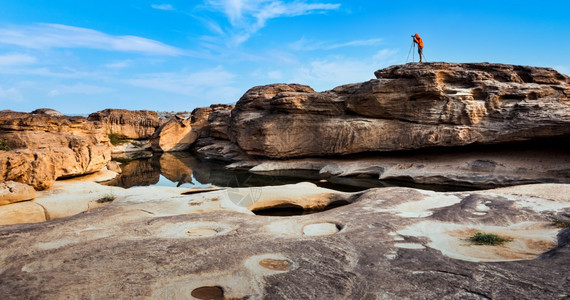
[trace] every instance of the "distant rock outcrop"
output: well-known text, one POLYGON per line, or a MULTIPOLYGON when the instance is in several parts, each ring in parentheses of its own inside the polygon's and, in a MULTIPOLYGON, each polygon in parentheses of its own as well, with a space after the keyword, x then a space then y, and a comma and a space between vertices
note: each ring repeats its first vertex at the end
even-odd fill
POLYGON ((144 110, 135 111, 131 111, 123 109, 106 109, 101 111, 96 112, 89 115, 88 120, 93 121, 101 122, 107 133, 121 135, 133 139, 149 139, 155 131, 160 125, 157 112, 144 110))
POLYGON ((98 171, 106 165, 111 159, 111 150, 108 137, 102 128, 82 117, 74 117, 52 116, 48 114, 31 114, 3 111, 0 115, 0 137, 9 147, 12 151, 0 151, 0 182, 9 181, 14 181, 28 184, 39 190, 45 189, 51 186, 57 178, 81 175, 98 171))
POLYGON ((395 151, 444 146, 460 146, 474 144, 493 144, 570 135, 570 79, 552 69, 484 63, 459 64, 445 63, 432 63, 416 64, 412 63, 387 68, 375 72, 377 78, 366 82, 340 86, 332 90, 317 93, 307 86, 292 84, 277 84, 252 88, 242 96, 231 113, 231 140, 247 153, 272 158, 337 155, 381 151, 395 151))

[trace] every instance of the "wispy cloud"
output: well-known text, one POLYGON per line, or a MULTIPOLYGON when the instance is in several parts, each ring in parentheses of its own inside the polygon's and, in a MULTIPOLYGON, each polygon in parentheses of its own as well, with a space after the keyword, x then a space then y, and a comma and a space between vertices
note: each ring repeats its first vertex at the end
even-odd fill
POLYGON ((358 59, 350 57, 340 56, 331 56, 321 59, 313 60, 294 70, 290 82, 310 83, 313 88, 317 90, 321 90, 330 89, 343 84, 370 80, 374 77, 373 72, 388 65, 396 63, 397 59, 396 55, 398 51, 394 49, 384 49, 379 51, 373 56, 367 59, 358 59))
POLYGON ((170 4, 152 4, 151 7, 158 10, 162 10, 171 11, 175 10, 173 6, 170 4))
POLYGON ((104 65, 106 68, 115 69, 122 69, 131 66, 132 62, 132 60, 128 59, 127 60, 119 61, 111 63, 104 65))
POLYGON ((109 88, 92 85, 88 84, 79 83, 72 85, 61 85, 56 87, 52 89, 48 92, 48 96, 53 97, 61 95, 70 94, 82 94, 86 95, 101 94, 108 93, 114 91, 113 89, 109 88))
POLYGON ((221 67, 191 73, 187 72, 176 72, 143 74, 131 79, 127 80, 127 83, 134 86, 148 88, 188 96, 197 99, 217 99, 223 103, 237 100, 239 90, 231 86, 235 79, 236 75, 225 70, 221 67))
POLYGON ((0 87, 0 100, 4 100, 16 102, 19 102, 23 100, 23 97, 19 89, 13 88, 4 88, 0 87))
POLYGON ((6 54, 4 55, 0 55, 0 66, 6 66, 25 65, 32 64, 36 62, 38 60, 34 57, 26 54, 6 54))
POLYGON ((375 46, 381 43, 383 39, 379 38, 367 39, 354 40, 341 43, 334 43, 318 41, 310 41, 303 37, 302 38, 290 44, 289 46, 292 50, 299 51, 329 50, 332 50, 347 47, 375 46))
POLYGON ((232 26, 232 44, 237 45, 243 43, 253 34, 265 26, 268 20, 283 17, 292 17, 320 13, 333 10, 338 10, 342 4, 336 3, 308 3, 301 1, 288 2, 268 0, 206 0, 205 3, 214 9, 224 13, 232 26))
POLYGON ((157 41, 135 36, 117 36, 111 35, 92 29, 55 24, 42 24, 44 23, 30 26, 16 26, 4 28, 0 28, 0 43, 14 45, 26 48, 38 49, 61 48, 84 48, 113 51, 138 53, 150 55, 162 55, 175 56, 184 55, 184 51, 175 47, 170 46, 157 41))

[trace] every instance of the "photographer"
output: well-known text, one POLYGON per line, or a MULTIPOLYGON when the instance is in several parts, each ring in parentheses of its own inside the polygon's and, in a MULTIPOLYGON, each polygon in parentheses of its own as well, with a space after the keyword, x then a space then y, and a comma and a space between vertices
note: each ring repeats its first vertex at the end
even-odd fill
POLYGON ((415 33, 417 34, 410 36, 413 38, 414 44, 415 42, 418 46, 419 62, 422 63, 423 55, 423 41, 420 37, 418 33, 415 33))

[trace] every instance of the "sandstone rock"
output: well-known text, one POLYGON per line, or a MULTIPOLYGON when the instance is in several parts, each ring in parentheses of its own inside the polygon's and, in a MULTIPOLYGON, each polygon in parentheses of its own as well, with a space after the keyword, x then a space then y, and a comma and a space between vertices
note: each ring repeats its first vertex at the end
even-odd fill
POLYGON ((44 189, 49 187, 57 178, 74 176, 96 172, 105 166, 111 160, 109 139, 101 128, 81 117, 56 117, 43 114, 30 114, 11 112, 1 112, 0 117, 0 138, 8 142, 12 151, 0 151, 0 181, 7 181, 11 180, 28 184, 37 189, 44 189))
POLYGON ((151 138, 151 144, 153 151, 159 152, 182 151, 189 149, 199 136, 199 132, 192 130, 191 121, 190 119, 183 120, 176 118, 171 118, 168 122, 160 126, 156 131, 151 138))
POLYGON ((118 162, 114 161, 110 161, 107 165, 107 169, 110 171, 112 171, 117 173, 121 173, 122 171, 120 166, 118 162))
POLYGON ((562 217, 569 206, 569 198, 550 200, 544 190, 559 190, 567 195, 568 185, 524 186, 524 193, 532 196, 517 195, 516 189, 453 193, 440 193, 404 188, 371 189, 363 193, 347 195, 302 184, 256 189, 233 189, 188 195, 181 195, 173 189, 143 188, 133 189, 105 207, 48 224, 25 224, 0 228, 0 260, 3 276, 0 292, 4 299, 38 298, 154 298, 185 299, 190 295, 210 295, 207 290, 229 299, 365 299, 372 298, 407 299, 478 299, 485 298, 548 299, 566 297, 569 293, 565 276, 570 259, 569 231, 549 225, 553 216, 562 217), (264 197, 285 197, 303 189, 309 194, 333 194, 352 203, 322 212, 292 217, 255 216, 244 206, 264 197), (498 247, 472 245, 466 240, 476 230, 512 237, 514 241, 498 247), (540 187, 539 192, 530 193, 533 187, 540 187))
POLYGON ((159 126, 158 114, 153 111, 142 110, 136 111, 131 111, 123 109, 106 109, 101 111, 90 114, 88 118, 89 121, 96 121, 101 123, 105 129, 106 133, 111 134, 111 133, 125 136, 132 139, 149 139, 159 126))
POLYGON ((197 140, 193 147, 194 151, 205 157, 228 162, 247 160, 251 159, 251 157, 243 152, 240 148, 233 143, 228 140, 211 138, 202 138, 197 140))
POLYGON ((115 154, 138 152, 148 151, 152 149, 151 144, 149 140, 135 140, 133 141, 132 141, 117 145, 113 145, 112 153, 115 154))
POLYGON ((51 116, 62 116, 64 115, 60 112, 56 110, 48 108, 40 108, 42 109, 37 109, 31 112, 31 114, 45 114, 51 116))
MULTIPOLYGON (((28 201, 24 201, 26 202, 21 202, 5 205, 0 206, 0 225, 6 225, 27 223, 42 222, 46 221, 45 211, 42 206, 36 203, 28 201)), ((4 250, 0 250, 0 254, 1 252, 4 250)))
POLYGON ((17 182, 11 181, 6 182, 0 182, 0 205, 5 205, 13 203, 22 201, 31 200, 35 198, 35 189, 28 185, 17 182))
POLYGON ((534 183, 570 183, 570 154, 567 150, 566 144, 559 141, 540 141, 536 143, 520 143, 515 145, 458 149, 443 151, 436 151, 404 153, 390 153, 370 155, 363 155, 341 158, 307 158, 282 160, 258 159, 254 161, 243 161, 229 165, 230 168, 250 168, 250 172, 258 174, 271 175, 288 170, 311 170, 319 173, 323 176, 331 176, 327 179, 341 183, 346 182, 350 177, 367 176, 389 183, 390 181, 411 182, 418 184, 441 185, 475 188, 475 189, 534 183))
POLYGON ((570 78, 550 69, 483 63, 477 64, 424 63, 395 66, 376 72, 378 79, 338 87, 333 90, 317 93, 307 86, 278 84, 252 88, 238 102, 231 115, 231 139, 248 154, 277 158, 332 155, 379 151, 393 151, 436 147, 460 146, 472 144, 491 144, 570 135, 570 78))

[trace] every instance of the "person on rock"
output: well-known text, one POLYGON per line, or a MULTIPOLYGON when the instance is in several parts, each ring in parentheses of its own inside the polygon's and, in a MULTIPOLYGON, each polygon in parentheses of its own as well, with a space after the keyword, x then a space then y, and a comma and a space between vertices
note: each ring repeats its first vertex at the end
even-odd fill
POLYGON ((416 43, 418 46, 419 62, 422 63, 423 57, 423 41, 420 37, 418 33, 414 34, 416 35, 412 35, 414 43, 416 43))

